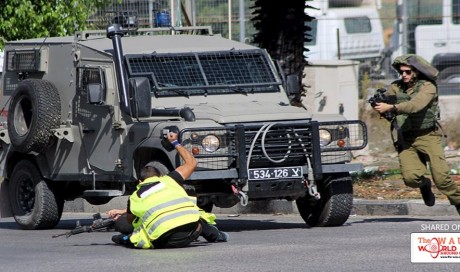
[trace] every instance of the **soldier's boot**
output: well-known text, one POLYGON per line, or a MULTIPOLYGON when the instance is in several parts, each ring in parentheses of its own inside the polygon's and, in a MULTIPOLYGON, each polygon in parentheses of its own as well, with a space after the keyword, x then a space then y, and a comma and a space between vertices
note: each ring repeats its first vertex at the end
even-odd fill
POLYGON ((420 189, 421 194, 424 201, 425 205, 430 206, 434 206, 435 204, 435 196, 432 191, 431 189, 432 185, 431 184, 431 180, 427 178, 424 178, 424 184, 420 189))

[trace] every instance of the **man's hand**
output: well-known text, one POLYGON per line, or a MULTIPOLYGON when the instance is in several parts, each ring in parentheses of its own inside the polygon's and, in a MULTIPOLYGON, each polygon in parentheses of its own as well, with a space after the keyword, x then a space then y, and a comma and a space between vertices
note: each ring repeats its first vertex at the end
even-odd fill
POLYGON ((174 143, 173 142, 178 140, 178 134, 173 132, 169 132, 167 135, 168 140, 170 143, 174 143))
POLYGON ((179 143, 178 138, 178 134, 170 131, 167 135, 167 137, 168 141, 172 144, 178 153, 184 161, 184 164, 176 168, 176 171, 181 175, 184 180, 189 178, 195 169, 197 165, 197 162, 193 155, 179 143))
POLYGON ((126 213, 127 213, 127 209, 113 209, 106 212, 106 214, 111 218, 115 220, 119 218, 122 215, 126 213))
POLYGON ((393 109, 394 105, 381 102, 382 103, 375 103, 377 104, 374 108, 375 110, 381 114, 387 112, 387 111, 391 111, 393 109))

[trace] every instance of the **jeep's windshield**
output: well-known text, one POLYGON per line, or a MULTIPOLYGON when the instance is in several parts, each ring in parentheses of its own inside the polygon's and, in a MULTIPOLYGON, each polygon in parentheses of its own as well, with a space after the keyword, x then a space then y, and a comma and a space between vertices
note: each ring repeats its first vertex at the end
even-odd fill
POLYGON ((167 96, 177 96, 206 95, 232 93, 238 93, 273 92, 278 91, 281 83, 275 73, 275 69, 264 50, 252 50, 208 52, 192 53, 139 55, 127 55, 126 59, 130 77, 148 77, 152 83, 154 95, 158 97, 167 96))

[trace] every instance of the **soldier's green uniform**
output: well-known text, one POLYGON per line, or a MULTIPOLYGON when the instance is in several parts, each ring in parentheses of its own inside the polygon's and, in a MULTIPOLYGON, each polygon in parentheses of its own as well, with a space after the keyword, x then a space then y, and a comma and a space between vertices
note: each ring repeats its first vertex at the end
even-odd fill
MULTIPOLYGON (((419 188, 423 186, 424 176, 427 171, 427 162, 430 162, 430 168, 433 180, 438 190, 447 196, 452 205, 460 205, 460 188, 451 178, 449 174, 450 170, 446 161, 442 145, 442 135, 438 129, 436 124, 438 112, 438 100, 437 87, 431 80, 430 76, 425 76, 421 75, 415 80, 406 84, 401 79, 393 82, 388 90, 389 94, 397 95, 397 103, 395 107, 397 115, 396 119, 398 125, 402 131, 403 139, 397 139, 402 142, 402 149, 399 154, 400 167, 405 184, 410 187, 419 188)), ((410 57, 419 58, 413 55, 406 55, 395 59, 393 65, 397 70, 400 64, 409 65, 417 69, 420 75, 420 62, 414 64, 415 58, 412 62, 410 57)))

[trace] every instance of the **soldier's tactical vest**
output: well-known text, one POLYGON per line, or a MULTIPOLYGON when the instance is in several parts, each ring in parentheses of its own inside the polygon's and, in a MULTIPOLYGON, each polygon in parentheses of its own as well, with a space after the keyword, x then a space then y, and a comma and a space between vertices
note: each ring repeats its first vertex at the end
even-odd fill
MULTIPOLYGON (((409 114, 400 114, 396 116, 397 123, 403 132, 406 131, 413 131, 424 130, 436 127, 436 122, 438 118, 438 94, 436 94, 434 99, 429 103, 427 107, 418 112, 409 114)), ((396 95, 397 99, 397 103, 406 102, 411 100, 419 91, 422 85, 428 81, 425 80, 419 80, 413 88, 413 92, 410 94, 405 93, 401 87, 396 95)))

